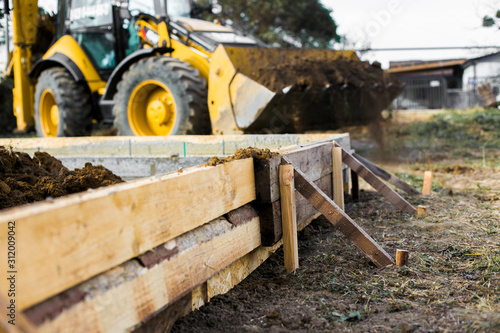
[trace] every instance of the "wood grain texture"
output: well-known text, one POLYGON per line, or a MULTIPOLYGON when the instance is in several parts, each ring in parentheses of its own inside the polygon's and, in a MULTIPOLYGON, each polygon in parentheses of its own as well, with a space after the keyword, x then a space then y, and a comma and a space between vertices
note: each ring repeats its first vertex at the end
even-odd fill
POLYGON ((284 263, 288 272, 292 272, 299 268, 298 245, 297 232, 296 206, 294 176, 294 167, 291 165, 281 165, 279 170, 280 176, 280 195, 282 219, 283 239, 284 263))
MULTIPOLYGON (((192 310, 199 309, 215 296, 227 293, 246 278, 266 260, 273 253, 282 246, 282 240, 271 247, 267 247, 261 246, 231 264, 219 272, 204 283, 195 288, 191 294, 191 298, 192 310)), ((167 332, 172 326, 173 321, 168 318, 175 319, 180 317, 172 314, 173 310, 175 315, 179 313, 178 308, 183 309, 182 302, 178 300, 173 306, 159 312, 153 319, 154 332, 167 332), (165 320, 155 320, 158 318, 165 317, 165 320), (161 326, 156 325, 161 322, 165 324, 161 326)), ((321 214, 318 213, 303 221, 298 226, 298 230, 302 230, 321 214)), ((138 330, 138 332, 148 332, 152 326, 148 321, 145 326, 145 330, 138 330)))
POLYGON ((160 333, 169 332, 172 328, 177 320, 182 317, 188 314, 192 311, 192 295, 189 293, 173 304, 168 306, 166 309, 157 314, 147 321, 142 325, 132 331, 134 333, 160 333))
POLYGON ((343 162, 357 174, 361 177, 367 182, 374 188, 390 202, 399 209, 404 212, 408 214, 416 214, 417 212, 416 208, 409 203, 402 197, 381 180, 366 167, 349 153, 343 149, 343 162))
MULTIPOLYGON (((254 204, 258 211, 261 223, 262 243, 265 246, 272 246, 278 242, 282 237, 281 208, 280 200, 279 200, 271 204, 260 204, 262 205, 254 204)), ((296 202, 297 224, 299 225, 304 221, 308 219, 312 216, 318 213, 317 209, 309 203, 307 199, 303 197, 300 193, 296 192, 296 202)), ((331 198, 332 198, 332 175, 329 174, 314 182, 319 188, 331 198)))
POLYGON ((405 266, 408 264, 409 256, 409 252, 410 251, 397 249, 396 252, 396 265, 402 267, 400 266, 405 266))
POLYGON ((433 172, 431 171, 425 171, 424 176, 423 186, 422 193, 424 195, 430 195, 432 190, 432 186, 433 172))
POLYGON ((378 267, 382 267, 395 263, 390 255, 384 250, 360 227, 348 216, 329 198, 313 183, 309 181, 303 173, 299 170, 295 168, 295 184, 298 191, 335 226, 359 249, 378 267))
MULTIPOLYGON (((145 325, 138 328, 137 332, 166 332, 171 327, 176 319, 186 314, 189 307, 193 310, 199 308, 205 304, 212 298, 218 295, 226 293, 242 281, 256 269, 273 253, 282 246, 281 241, 271 247, 260 246, 232 263, 198 286, 190 293, 159 311, 155 312, 155 306, 147 306, 148 299, 157 299, 157 304, 161 303, 164 295, 160 293, 157 297, 154 289, 149 288, 146 294, 141 294, 135 289, 139 282, 127 281, 128 285, 117 293, 112 290, 116 288, 122 288, 120 284, 111 284, 110 290, 105 290, 100 299, 94 299, 93 307, 95 307, 102 303, 102 300, 114 297, 113 295, 124 293, 128 295, 136 293, 132 306, 129 301, 120 303, 124 298, 119 297, 116 302, 108 304, 105 309, 113 313, 120 313, 124 310, 127 321, 126 323, 119 322, 120 318, 116 324, 118 328, 125 328, 128 324, 127 331, 141 323, 147 320, 145 325), (144 315, 131 318, 127 315, 133 314, 134 309, 149 309, 150 313, 155 313, 154 317, 147 315, 147 311, 142 310, 144 315), (142 297, 143 301, 136 300, 142 297), (151 322, 148 320, 152 317, 151 322)), ((88 310, 92 303, 80 304, 78 309, 68 309, 52 322, 48 322, 43 325, 43 330, 49 332, 58 330, 63 331, 64 327, 71 327, 73 318, 85 319, 78 317, 77 310, 82 309, 88 310)), ((101 315, 100 318, 106 318, 105 322, 98 323, 92 328, 99 327, 105 332, 106 325, 113 325, 112 316, 101 315)), ((149 281, 165 279, 162 271, 153 273, 147 272, 147 274, 155 274, 149 277, 149 281)), ((319 214, 317 214, 299 224, 298 229, 302 230, 319 214)), ((136 274, 136 281, 143 274, 136 274)), ((101 311, 105 311, 101 305, 101 311)))
POLYGON ((120 284, 115 284, 109 289, 73 306, 51 321, 44 323, 38 328, 40 332, 123 332, 151 317, 154 313, 168 305, 173 303, 232 263, 250 253, 260 246, 260 234, 258 217, 249 222, 231 229, 227 232, 214 238, 196 245, 186 251, 149 269, 143 268, 134 279, 125 280, 120 284))
POLYGON ((388 172, 377 165, 371 162, 359 154, 353 153, 352 156, 362 163, 366 167, 377 176, 390 183, 400 189, 411 195, 417 195, 421 194, 417 190, 394 175, 392 173, 388 172))
POLYGON ((342 157, 342 148, 338 147, 334 147, 332 150, 333 172, 333 197, 334 201, 340 209, 344 210, 344 189, 342 185, 343 183, 342 157))
POLYGON ((332 146, 332 142, 326 142, 318 144, 309 145, 291 150, 286 150, 280 151, 280 155, 266 160, 255 160, 255 167, 256 191, 257 201, 262 204, 276 202, 279 198, 279 168, 282 156, 286 156, 293 163, 296 168, 300 168, 311 180, 315 181, 327 175, 332 173, 332 156, 331 152, 332 146))
MULTIPOLYGON (((63 198, 5 211, 0 214, 0 227, 6 230, 8 221, 16 221, 17 235, 17 266, 19 275, 18 288, 23 291, 17 297, 17 309, 21 310, 40 302, 89 278, 151 249, 255 199, 255 184, 252 158, 212 167, 200 167, 186 170, 180 174, 175 173, 113 186, 63 198)), ((7 232, 0 233, 0 248, 7 249, 7 232)), ((0 282, 0 290, 5 292, 8 282, 4 278, 0 282)), ((6 271, 5 261, 0 261, 1 270, 6 271)))

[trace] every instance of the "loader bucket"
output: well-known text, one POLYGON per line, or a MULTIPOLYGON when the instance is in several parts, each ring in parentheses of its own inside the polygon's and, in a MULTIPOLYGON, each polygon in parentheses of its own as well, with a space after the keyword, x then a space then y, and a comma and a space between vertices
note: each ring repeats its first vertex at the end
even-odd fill
POLYGON ((400 83, 389 76, 379 66, 360 61, 354 51, 342 51, 306 49, 249 48, 239 47, 219 46, 211 57, 209 80, 209 106, 214 134, 225 134, 241 132, 250 133, 300 133, 316 130, 333 130, 342 126, 368 123, 379 117, 381 112, 400 93, 400 83))

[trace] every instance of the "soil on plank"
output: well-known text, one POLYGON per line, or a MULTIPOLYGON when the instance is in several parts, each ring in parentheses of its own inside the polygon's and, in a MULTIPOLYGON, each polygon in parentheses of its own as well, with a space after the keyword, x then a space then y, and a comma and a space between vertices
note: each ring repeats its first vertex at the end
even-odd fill
POLYGON ((48 198, 54 198, 114 184, 124 182, 121 178, 102 166, 94 166, 87 162, 83 168, 70 171, 57 159, 45 152, 36 152, 32 158, 27 153, 16 152, 4 147, 0 147, 0 210, 20 205, 44 200, 48 198))
POLYGON ((237 160, 249 158, 260 159, 268 159, 273 157, 279 155, 277 152, 273 152, 268 149, 261 149, 253 147, 249 147, 247 148, 243 148, 237 149, 234 155, 223 158, 220 158, 215 156, 210 159, 210 161, 205 165, 210 166, 215 166, 221 164, 227 163, 232 161, 237 160))

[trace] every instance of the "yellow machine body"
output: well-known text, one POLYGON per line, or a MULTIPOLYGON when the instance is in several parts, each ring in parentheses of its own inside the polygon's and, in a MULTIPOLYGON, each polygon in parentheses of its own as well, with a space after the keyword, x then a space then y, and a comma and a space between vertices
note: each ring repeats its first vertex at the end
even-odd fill
POLYGON ((90 60, 86 54, 75 40, 75 39, 67 34, 56 41, 43 56, 43 59, 48 59, 56 53, 63 54, 72 60, 77 66, 84 76, 89 88, 92 93, 102 91, 102 89, 106 87, 106 82, 102 81, 98 73, 90 60))
POLYGON ((20 131, 34 126, 33 107, 33 86, 27 75, 31 68, 31 47, 36 41, 38 21, 38 10, 37 1, 26 1, 14 0, 14 5, 19 10, 14 11, 12 17, 13 28, 14 32, 13 37, 13 42, 14 46, 11 57, 12 69, 14 75, 13 104, 14 113, 17 119, 17 126, 20 131))
MULTIPOLYGON (((186 29, 187 34, 178 34, 175 28, 168 31, 166 22, 146 18, 135 21, 136 32, 146 28, 153 31, 159 36, 156 45, 138 33, 143 48, 169 47, 171 51, 166 55, 188 63, 199 72, 200 76, 206 80, 208 88, 208 98, 207 103, 213 134, 234 134, 248 132, 275 132, 274 122, 283 119, 287 109, 312 108, 306 100, 313 102, 325 101, 331 104, 328 99, 332 91, 326 91, 329 85, 325 84, 318 90, 304 89, 299 85, 295 84, 276 90, 255 76, 256 72, 277 69, 287 66, 293 71, 293 62, 298 60, 333 62, 340 58, 355 62, 359 60, 354 51, 342 51, 307 49, 280 49, 251 46, 240 46, 236 43, 222 44, 210 50, 190 38, 190 33, 203 33, 221 36, 228 33, 241 38, 247 37, 235 34, 232 29, 218 24, 190 18, 176 18, 176 22, 186 29)), ((27 76, 31 69, 31 47, 36 42, 38 1, 13 0, 14 48, 10 66, 15 81, 14 96, 14 108, 19 130, 24 130, 33 126, 34 118, 33 97, 36 78, 31 79, 27 76)), ((42 57, 47 60, 57 54, 62 54, 73 62, 82 74, 92 96, 106 95, 107 90, 117 86, 117 82, 107 82, 102 80, 96 68, 82 48, 73 37, 67 35, 58 39, 42 57)), ((284 126, 280 131, 287 132, 291 127, 284 126)))

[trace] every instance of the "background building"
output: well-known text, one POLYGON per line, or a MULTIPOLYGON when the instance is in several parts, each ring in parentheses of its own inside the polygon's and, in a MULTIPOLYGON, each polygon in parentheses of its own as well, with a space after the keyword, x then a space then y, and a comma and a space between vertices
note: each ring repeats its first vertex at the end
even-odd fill
POLYGON ((463 59, 428 61, 413 61, 391 62, 388 72, 394 75, 406 85, 404 91, 393 103, 394 109, 430 109, 453 108, 468 108, 481 105, 476 88, 485 83, 489 83, 498 101, 500 97, 500 52, 472 59, 463 59))

